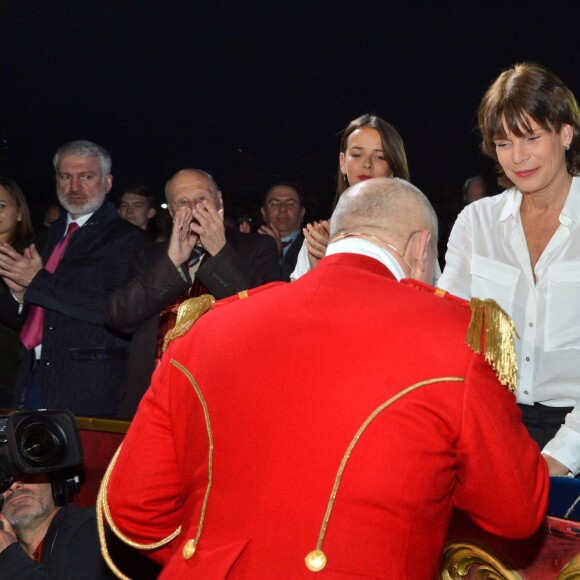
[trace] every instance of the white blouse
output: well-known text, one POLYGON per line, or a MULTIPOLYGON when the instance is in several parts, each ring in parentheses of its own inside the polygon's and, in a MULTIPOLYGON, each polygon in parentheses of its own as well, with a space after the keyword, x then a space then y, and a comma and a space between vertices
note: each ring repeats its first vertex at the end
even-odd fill
POLYGON ((466 299, 474 297, 495 299, 513 319, 519 336, 516 342, 518 358, 518 379, 517 402, 530 405, 538 402, 550 406, 575 406, 561 429, 543 451, 569 467, 574 474, 580 471, 580 177, 574 177, 567 199, 559 218, 560 224, 535 266, 536 283, 532 272, 529 254, 519 212, 523 196, 516 187, 493 197, 485 198, 467 206, 459 215, 450 236, 446 258, 446 266, 437 286, 466 299))

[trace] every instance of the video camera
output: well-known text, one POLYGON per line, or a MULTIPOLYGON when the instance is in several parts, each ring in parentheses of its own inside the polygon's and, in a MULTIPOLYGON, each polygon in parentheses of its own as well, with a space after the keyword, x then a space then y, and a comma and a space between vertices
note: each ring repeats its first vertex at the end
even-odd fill
POLYGON ((37 411, 17 411, 5 416, 0 416, 0 493, 6 491, 12 484, 17 473, 50 473, 64 470, 83 463, 83 450, 77 425, 73 414, 65 410, 39 410, 37 411))

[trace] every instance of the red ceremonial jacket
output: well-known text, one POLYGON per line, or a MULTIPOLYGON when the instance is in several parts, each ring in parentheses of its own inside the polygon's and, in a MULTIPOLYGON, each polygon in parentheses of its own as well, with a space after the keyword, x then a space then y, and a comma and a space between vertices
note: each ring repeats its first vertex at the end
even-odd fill
POLYGON ((487 531, 510 538, 523 538, 535 532, 545 514, 548 486, 547 466, 522 424, 513 394, 500 384, 490 366, 464 344, 470 317, 468 304, 436 296, 432 287, 397 282, 381 262, 355 254, 337 254, 323 259, 316 269, 296 282, 258 291, 255 295, 226 304, 203 316, 188 334, 170 344, 134 419, 107 487, 112 523, 133 541, 149 544, 163 540, 181 526, 178 536, 150 554, 165 565, 163 578, 309 578, 315 575, 307 566, 323 565, 319 578, 436 578, 452 508, 462 509, 487 531), (397 395, 412 385, 416 387, 397 399, 397 395))

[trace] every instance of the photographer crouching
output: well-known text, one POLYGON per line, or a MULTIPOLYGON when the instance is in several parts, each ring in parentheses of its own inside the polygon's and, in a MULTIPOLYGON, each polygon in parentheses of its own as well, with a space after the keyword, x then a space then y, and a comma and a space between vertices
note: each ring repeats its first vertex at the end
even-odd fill
POLYGON ((70 469, 82 462, 82 447, 74 419, 70 413, 59 411, 14 412, 7 417, 0 417, 0 493, 3 501, 0 516, 0 579, 21 580, 48 578, 69 579, 99 579, 112 577, 100 553, 95 511, 93 508, 83 509, 69 502, 77 490, 78 478, 70 469))

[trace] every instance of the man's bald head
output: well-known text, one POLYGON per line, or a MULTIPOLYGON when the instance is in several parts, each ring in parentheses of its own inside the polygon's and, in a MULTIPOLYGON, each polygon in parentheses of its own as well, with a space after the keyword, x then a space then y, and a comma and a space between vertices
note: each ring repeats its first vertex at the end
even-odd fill
POLYGON ((186 205, 193 207, 197 204, 207 200, 214 204, 217 209, 222 209, 223 205, 221 193, 218 186, 212 176, 208 173, 199 169, 182 169, 170 178, 165 187, 165 194, 168 205, 169 212, 173 216, 179 207, 186 205))
POLYGON ((376 178, 361 182, 347 189, 342 195, 331 218, 330 229, 330 242, 342 235, 355 236, 362 234, 375 238, 376 242, 396 254, 396 258, 402 266, 406 275, 425 282, 433 283, 438 229, 436 215, 426 196, 417 188, 404 180, 396 178, 376 178))
POLYGON ((437 240, 437 217, 428 199, 418 188, 403 180, 396 178, 376 178, 361 182, 343 192, 331 219, 331 238, 341 232, 359 232, 377 235, 377 230, 382 230, 385 235, 395 242, 405 242, 413 232, 420 230, 430 231, 434 244, 437 240))

